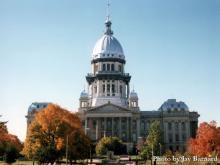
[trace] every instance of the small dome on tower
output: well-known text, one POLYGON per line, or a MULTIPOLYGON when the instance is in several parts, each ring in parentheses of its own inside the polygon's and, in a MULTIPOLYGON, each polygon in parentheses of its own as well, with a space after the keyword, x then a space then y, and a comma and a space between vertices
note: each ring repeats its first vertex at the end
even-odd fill
POLYGON ((111 29, 111 22, 112 21, 108 20, 105 22, 106 28, 106 30, 103 36, 97 41, 95 45, 92 53, 92 57, 93 59, 100 58, 119 58, 124 59, 124 54, 123 49, 121 45, 118 40, 114 37, 113 38, 113 33, 111 29))
POLYGON ((138 98, 138 97, 137 93, 133 90, 132 90, 129 95, 130 98, 138 98))
POLYGON ((88 93, 84 90, 83 90, 80 95, 80 98, 88 98, 88 93))

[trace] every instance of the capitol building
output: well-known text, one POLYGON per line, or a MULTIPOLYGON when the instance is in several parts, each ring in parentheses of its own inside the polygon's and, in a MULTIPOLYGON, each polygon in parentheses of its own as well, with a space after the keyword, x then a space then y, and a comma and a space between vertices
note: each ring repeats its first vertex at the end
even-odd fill
POLYGON ((174 151, 178 150, 181 151, 185 151, 186 141, 191 137, 195 137, 198 124, 199 113, 190 111, 189 107, 184 102, 173 99, 169 99, 162 104, 156 111, 142 111, 139 106, 138 99, 138 95, 134 90, 130 90, 130 83, 131 75, 124 70, 126 61, 122 46, 118 40, 113 36, 113 32, 111 28, 111 22, 108 17, 105 23, 105 31, 102 37, 95 44, 92 54, 91 64, 92 68, 91 73, 86 74, 86 80, 88 84, 88 93, 84 90, 82 91, 80 96, 78 113, 82 121, 86 133, 93 141, 97 141, 105 136, 117 136, 127 144, 128 148, 132 148, 139 140, 147 136, 148 134, 150 124, 155 120, 160 121, 163 137, 164 150, 169 149, 174 151))
MULTIPOLYGON (((140 110, 139 100, 137 92, 133 90, 130 90, 130 85, 131 75, 125 71, 126 58, 121 44, 114 36, 111 27, 112 23, 108 16, 105 25, 105 31, 103 35, 96 43, 92 52, 91 65, 92 71, 86 75, 86 79, 88 86, 88 90, 83 90, 80 95, 79 102, 78 114, 82 122, 86 134, 95 142, 106 136, 114 136, 119 137, 122 141, 126 143, 128 150, 135 146, 141 138, 142 139, 148 135, 150 124, 155 120, 160 122, 162 133, 163 131, 163 150, 169 149, 173 151, 185 151, 185 147, 187 140, 191 137, 195 137, 198 124, 199 113, 192 111, 184 102, 173 99, 167 99, 157 110, 147 111, 140 110)), ((36 111, 46 107, 48 103, 39 103, 35 102, 28 108, 27 122, 30 123, 36 111)))

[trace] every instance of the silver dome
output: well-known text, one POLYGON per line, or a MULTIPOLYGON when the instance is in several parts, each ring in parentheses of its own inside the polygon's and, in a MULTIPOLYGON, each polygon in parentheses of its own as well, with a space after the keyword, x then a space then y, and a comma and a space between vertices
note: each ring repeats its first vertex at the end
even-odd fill
POLYGON ((92 53, 92 57, 93 59, 100 58, 119 58, 124 59, 124 54, 123 49, 121 45, 118 40, 114 37, 113 38, 113 33, 111 29, 111 21, 107 20, 105 23, 106 27, 106 31, 102 37, 97 41, 95 45, 92 53))
POLYGON ((137 94, 133 89, 130 93, 129 97, 132 98, 138 98, 138 95, 137 94))
POLYGON ((80 95, 80 98, 88 98, 88 93, 84 90, 83 90, 80 95))

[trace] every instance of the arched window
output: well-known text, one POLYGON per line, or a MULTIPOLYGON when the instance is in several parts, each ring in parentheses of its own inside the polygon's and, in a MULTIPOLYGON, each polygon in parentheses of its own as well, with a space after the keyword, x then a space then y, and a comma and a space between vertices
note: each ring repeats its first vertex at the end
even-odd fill
POLYGON ((106 69, 106 64, 103 64, 102 66, 102 70, 105 71, 106 69))
POLYGON ((107 64, 107 71, 110 71, 110 64, 107 64))
POLYGON ((114 71, 115 69, 114 64, 111 64, 111 71, 114 71))

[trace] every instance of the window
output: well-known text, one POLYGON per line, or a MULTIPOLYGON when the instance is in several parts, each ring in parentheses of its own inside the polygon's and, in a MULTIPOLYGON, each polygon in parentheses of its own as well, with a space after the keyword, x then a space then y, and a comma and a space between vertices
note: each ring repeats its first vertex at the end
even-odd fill
POLYGON ((107 96, 110 96, 110 93, 109 95, 110 91, 110 84, 107 84, 107 96))
POLYGON ((186 134, 182 134, 182 141, 186 141, 186 134))
POLYGON ((112 92, 114 95, 115 91, 115 86, 116 85, 112 84, 112 92))
POLYGON ((111 64, 111 70, 114 71, 115 70, 114 65, 115 64, 111 64))
POLYGON ((186 126, 184 122, 182 122, 181 125, 182 126, 182 130, 186 131, 184 130, 186 130, 186 126))
POLYGON ((118 67, 118 71, 121 72, 122 70, 122 68, 120 64, 118 67))
POLYGON ((179 134, 176 134, 175 137, 177 143, 179 140, 179 134))
POLYGON ((96 127, 96 122, 97 121, 93 120, 93 129, 97 128, 96 127))
POLYGON ((178 123, 176 121, 175 126, 175 130, 178 130, 179 126, 178 128, 178 123))
POLYGON ((173 142, 173 138, 171 133, 168 134, 169 143, 172 143, 173 142))
POLYGON ((110 64, 107 64, 107 71, 110 71, 110 64))
POLYGON ((122 85, 120 85, 120 93, 122 96, 122 85))
POLYGON ((172 123, 168 123, 168 130, 172 130, 172 123))
POLYGON ((169 146, 169 150, 172 151, 173 151, 173 147, 171 146, 169 146))
POLYGON ((105 71, 106 69, 106 64, 103 64, 102 66, 102 70, 105 71))

